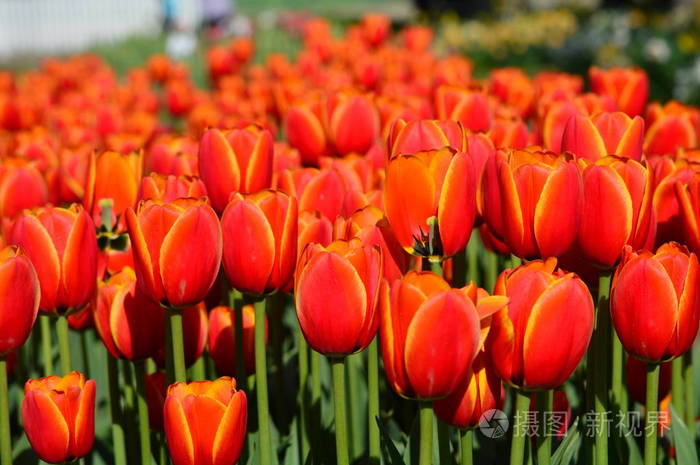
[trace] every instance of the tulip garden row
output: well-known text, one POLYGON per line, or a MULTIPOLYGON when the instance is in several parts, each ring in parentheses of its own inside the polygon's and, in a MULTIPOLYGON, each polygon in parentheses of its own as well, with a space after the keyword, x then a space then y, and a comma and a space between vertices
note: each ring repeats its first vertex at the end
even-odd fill
POLYGON ((0 72, 0 208, 3 244, 0 263, 0 463, 67 462, 189 465, 351 463, 509 463, 516 464, 697 464, 693 348, 700 318, 700 189, 700 110, 677 102, 648 102, 648 77, 638 69, 591 69, 587 77, 551 72, 529 76, 517 68, 493 69, 484 81, 473 78, 468 57, 434 55, 431 28, 411 25, 393 35, 388 18, 370 14, 336 38, 323 19, 304 24, 304 47, 293 62, 275 53, 253 64, 254 44, 246 38, 211 47, 206 56, 211 89, 196 89, 183 65, 157 55, 120 81, 98 57, 84 56, 46 60, 40 68, 20 74, 0 72))

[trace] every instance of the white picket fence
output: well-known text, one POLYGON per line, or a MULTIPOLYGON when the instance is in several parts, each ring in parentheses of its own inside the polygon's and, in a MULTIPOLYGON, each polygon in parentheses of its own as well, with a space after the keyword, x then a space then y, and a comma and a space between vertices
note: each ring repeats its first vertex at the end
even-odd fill
MULTIPOLYGON (((161 13, 161 0, 0 0, 0 60, 29 55, 40 55, 81 51, 96 43, 113 41, 136 34, 156 34, 160 31, 161 13)), ((198 21, 200 15, 197 0, 180 0, 182 22, 187 26, 194 26, 198 21)))

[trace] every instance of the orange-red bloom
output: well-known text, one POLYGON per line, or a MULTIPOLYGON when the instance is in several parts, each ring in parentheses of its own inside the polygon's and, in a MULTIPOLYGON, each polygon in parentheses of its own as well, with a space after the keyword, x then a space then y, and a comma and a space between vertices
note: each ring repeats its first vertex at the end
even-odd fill
POLYGON ((38 278, 34 267, 27 256, 22 253, 17 247, 10 246, 0 250, 0 357, 4 357, 8 353, 22 346, 27 339, 37 317, 40 299, 40 287, 38 278))
POLYGON ((393 158, 398 155, 429 151, 450 147, 458 151, 466 150, 466 134, 461 123, 454 121, 424 120, 418 120, 406 122, 402 119, 397 119, 391 127, 387 142, 389 157, 393 158))
POLYGON ((93 216, 94 221, 98 222, 101 216, 101 200, 112 199, 112 214, 117 217, 122 215, 127 208, 135 205, 143 170, 143 155, 142 151, 123 154, 111 151, 107 151, 98 155, 91 153, 88 169, 83 205, 93 216))
POLYGON ((296 198, 276 190, 265 190, 258 193, 245 196, 238 194, 233 197, 224 211, 221 221, 225 240, 224 244, 223 259, 224 269, 233 287, 245 293, 260 294, 271 293, 283 288, 292 277, 297 256, 297 243, 298 213, 296 198))
POLYGON ((240 455, 246 433, 247 411, 247 400, 244 392, 236 389, 236 381, 228 377, 223 377, 213 381, 192 382, 188 384, 179 382, 171 385, 168 389, 164 407, 164 427, 168 446, 174 465, 227 465, 236 463, 240 455))
POLYGON ((136 276, 132 268, 127 267, 110 277, 108 281, 99 285, 94 310, 94 320, 96 329, 105 346, 111 355, 116 358, 122 358, 133 361, 145 359, 155 355, 164 343, 164 332, 165 312, 161 306, 147 297, 136 284, 136 276))
POLYGON ((630 158, 638 161, 641 160, 644 131, 644 121, 639 115, 632 118, 621 112, 601 112, 592 117, 581 115, 575 115, 570 117, 562 133, 561 150, 571 152, 579 157, 594 161, 609 155, 614 155, 630 158))
POLYGON ((329 140, 338 155, 347 155, 353 153, 364 154, 368 151, 379 135, 380 127, 380 121, 379 114, 373 102, 369 97, 362 95, 341 95, 335 96, 329 103, 331 107, 329 118, 328 130, 329 140))
POLYGON ((0 216, 4 217, 13 218, 24 209, 34 207, 42 206, 48 202, 48 192, 46 184, 41 174, 34 164, 18 159, 4 159, 0 168, 0 216))
POLYGON ((211 207, 202 201, 191 199, 181 199, 165 204, 149 200, 140 202, 136 213, 131 207, 126 211, 126 221, 131 240, 138 284, 144 293, 153 300, 162 304, 175 307, 184 307, 191 306, 203 300, 206 296, 216 279, 220 264, 222 251, 222 235, 219 221, 211 207))
POLYGON ((632 117, 639 115, 643 112, 648 98, 649 88, 649 81, 648 77, 644 71, 638 68, 613 68, 606 70, 594 66, 589 69, 589 76, 591 88, 595 93, 611 97, 615 100, 620 110, 632 117))
POLYGON ((591 295, 584 282, 574 274, 556 270, 557 260, 552 258, 545 261, 537 260, 517 268, 504 271, 498 278, 494 293, 507 296, 509 300, 508 306, 493 316, 486 349, 499 376, 506 382, 516 387, 528 390, 552 389, 564 383, 574 371, 584 356, 592 334, 594 317, 594 309, 591 295))
MULTIPOLYGON (((233 311, 227 306, 217 306, 210 311, 208 335, 209 343, 209 353, 214 361, 218 373, 229 376, 235 375, 237 371, 236 362, 236 343, 234 327, 234 318, 233 311)), ((255 372, 254 334, 255 324, 255 314, 253 305, 245 305, 240 311, 242 315, 244 363, 245 373, 249 375, 255 372)), ((267 333, 267 316, 265 322, 267 333)))
POLYGON ((647 114, 647 120, 649 127, 644 140, 644 147, 646 155, 663 155, 667 154, 674 155, 679 148, 697 148, 700 131, 700 110, 672 101, 663 106, 657 103, 652 103, 649 107, 647 114))
POLYGON ((544 258, 563 255, 576 239, 582 203, 583 186, 579 168, 571 157, 531 149, 527 150, 498 151, 496 155, 487 161, 480 199, 481 214, 492 233, 506 244, 515 255, 524 258, 544 258))
POLYGON ((210 129, 205 132, 200 142, 199 155, 199 172, 215 210, 220 213, 224 210, 233 192, 252 193, 271 186, 273 163, 273 138, 269 131, 258 126, 252 125, 243 129, 234 129, 225 134, 217 129, 210 129))
POLYGON ((363 350, 372 340, 376 334, 378 321, 378 295, 383 266, 382 254, 379 248, 363 244, 358 238, 347 241, 335 241, 325 248, 317 244, 309 244, 300 257, 295 278, 295 293, 296 311, 303 334, 310 347, 316 351, 329 356, 344 356, 363 350))
POLYGON ((435 99, 435 105, 438 118, 442 120, 451 120, 458 121, 467 129, 474 131, 488 131, 491 125, 491 121, 493 117, 493 111, 486 92, 480 89, 466 89, 461 87, 441 86, 436 90, 435 99))
POLYGON ((62 378, 55 376, 27 381, 24 388, 25 396, 21 407, 22 421, 28 439, 33 449, 42 460, 49 463, 59 463, 70 462, 89 453, 94 442, 95 388, 94 380, 86 380, 82 374, 74 371, 62 378))
POLYGON ((389 160, 384 196, 386 214, 399 242, 409 253, 432 258, 450 257, 464 248, 469 240, 476 215, 476 192, 479 175, 476 160, 464 151, 456 153, 453 149, 445 147, 441 149, 404 155, 396 155, 389 160))
POLYGON ((630 355, 651 363, 672 360, 689 350, 696 337, 700 320, 700 284, 698 260, 695 254, 688 252, 686 248, 676 243, 668 243, 657 249, 656 254, 646 251, 634 252, 630 246, 626 248, 622 260, 615 273, 611 290, 611 313, 613 324, 623 346, 630 355))
POLYGON ((656 229, 656 222, 652 205, 653 185, 651 168, 633 160, 610 156, 591 163, 581 160, 583 168, 583 177, 584 199, 578 236, 578 243, 584 258, 600 266, 611 267, 617 262, 624 246, 628 244, 637 249, 653 246, 656 229))
POLYGON ((158 200, 165 203, 172 202, 179 198, 190 197, 197 198, 207 196, 206 188, 203 182, 198 178, 194 176, 183 176, 177 177, 173 175, 164 175, 153 173, 149 176, 145 177, 141 180, 141 187, 139 193, 139 200, 158 200))
POLYGON ((381 349, 386 374, 390 385, 399 395, 410 398, 435 399, 446 397, 457 390, 465 379, 483 341, 482 334, 487 332, 489 321, 485 321, 483 331, 479 319, 485 319, 505 305, 505 299, 498 297, 478 296, 478 290, 473 284, 463 289, 452 289, 444 279, 434 273, 410 271, 400 280, 395 281, 390 287, 386 281, 382 284, 380 302, 380 335, 381 349))
POLYGON ((46 312, 70 313, 85 306, 94 295, 97 279, 97 270, 98 252, 95 226, 89 214, 79 206, 74 205, 69 209, 48 207, 23 214, 16 219, 9 234, 8 243, 19 245, 33 263, 41 285, 41 309, 46 312))

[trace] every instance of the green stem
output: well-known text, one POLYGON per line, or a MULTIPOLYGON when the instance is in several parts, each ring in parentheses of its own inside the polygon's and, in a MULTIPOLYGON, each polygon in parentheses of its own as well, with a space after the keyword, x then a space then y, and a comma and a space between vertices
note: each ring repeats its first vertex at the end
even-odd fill
POLYGON ((126 465, 125 442, 122 412, 120 402, 120 390, 118 361, 107 353, 108 382, 110 407, 112 430, 112 439, 115 465, 126 465))
POLYGON ((551 441, 552 435, 549 429, 548 415, 552 415, 553 403, 553 397, 554 391, 550 389, 546 391, 537 393, 537 408, 541 423, 540 433, 537 439, 537 449, 538 465, 549 465, 551 457, 551 441))
POLYGON ((7 363, 6 359, 3 355, 0 359, 0 449, 0 463, 3 465, 12 465, 12 442, 11 438, 8 386, 7 363))
MULTIPOLYGON (((132 368, 131 363, 125 360, 121 360, 121 370, 124 382, 123 387, 124 403, 123 416, 126 434, 126 443, 130 445, 134 444, 138 441, 137 422, 137 413, 135 406, 134 374, 132 368)), ((137 463, 139 460, 137 447, 127 447, 128 464, 137 463)))
POLYGON ((358 368, 358 364, 361 364, 361 359, 362 353, 345 356, 346 370, 346 382, 348 386, 347 404, 346 407, 349 407, 348 413, 350 425, 349 437, 350 441, 350 457, 353 459, 361 454, 363 449, 361 440, 362 436, 361 432, 362 428, 360 414, 361 410, 352 407, 361 405, 361 401, 359 398, 360 384, 360 375, 362 370, 358 368))
POLYGON ((57 317, 56 325, 58 342, 59 347, 60 365, 61 371, 63 375, 70 373, 71 369, 71 356, 70 349, 69 328, 67 318, 64 314, 57 317))
POLYGON ((198 358, 196 362, 191 366, 190 371, 191 374, 190 379, 194 381, 203 381, 207 379, 205 363, 205 356, 203 355, 198 358))
POLYGON ((312 407, 318 408, 320 413, 320 402, 322 382, 321 381, 321 355, 317 352, 313 350, 310 350, 311 356, 311 380, 312 384, 311 389, 311 397, 312 407))
POLYGON ((526 419, 529 408, 530 398, 528 394, 519 390, 515 390, 515 401, 514 424, 512 432, 512 437, 510 459, 510 465, 522 465, 524 457, 525 446, 525 442, 527 435, 527 428, 526 419))
POLYGON ((432 465, 433 425, 433 411, 431 403, 426 401, 422 401, 419 406, 420 424, 420 438, 419 461, 419 465, 432 465))
POLYGON ((469 429, 460 430, 461 460, 461 465, 473 465, 473 430, 469 429))
POLYGON ((336 451, 337 465, 349 465, 348 440, 346 409, 344 358, 334 358, 330 360, 332 369, 335 418, 336 451))
POLYGON ((255 371, 256 389, 256 396, 258 413, 259 433, 259 455, 260 465, 271 465, 272 461, 272 455, 269 418, 268 388, 267 377, 265 318, 265 299, 255 302, 255 319, 254 334, 255 356, 256 367, 255 371))
POLYGON ((609 367, 608 362, 612 337, 610 331, 609 296, 611 275, 610 271, 601 271, 599 278, 597 309, 597 322, 592 341, 594 345, 593 351, 595 372, 593 378, 595 411, 597 418, 595 432, 595 455, 596 465, 608 465, 608 423, 607 419, 609 407, 608 394, 609 367))
POLYGON ((245 387, 246 379, 243 333, 243 302, 239 292, 232 289, 229 294, 229 305, 233 312, 235 352, 236 370, 237 381, 241 387, 245 387))
POLYGON ((694 440, 696 437, 695 410, 694 401, 695 392, 694 383, 693 356, 692 349, 684 355, 684 363, 685 367, 684 371, 685 389, 685 402, 686 414, 685 412, 687 426, 691 436, 694 440))
POLYGON ((158 448, 159 458, 159 465, 169 465, 168 457, 167 444, 165 434, 162 430, 158 435, 159 439, 159 444, 158 448))
POLYGON ((80 332, 80 341, 81 355, 83 362, 83 367, 84 373, 86 380, 91 378, 90 372, 91 373, 89 361, 90 359, 89 355, 90 353, 89 349, 88 332, 90 330, 84 330, 80 332))
POLYGON ((40 321, 42 345, 42 351, 44 362, 44 376, 49 376, 54 374, 52 346, 51 323, 50 319, 51 319, 50 315, 42 312, 40 316, 40 321))
POLYGON ((297 334, 298 356, 299 382, 299 410, 300 420, 301 452, 301 458, 300 463, 305 464, 310 450, 308 412, 307 399, 308 401, 309 359, 308 346, 300 327, 297 334))
POLYGON ((685 412, 684 397, 684 381, 683 379, 684 361, 683 357, 678 357, 672 360, 672 370, 671 399, 672 403, 678 412, 685 412))
POLYGON ((368 463, 371 465, 379 465, 380 461, 380 433, 378 424, 379 412, 379 376, 378 372, 379 368, 378 355, 378 337, 375 337, 368 347, 368 421, 369 443, 369 459, 368 463))
MULTIPOLYGON (((441 261, 429 261, 430 272, 431 271, 439 276, 443 276, 443 272, 442 263, 441 261)), ((423 260, 428 260, 424 258, 423 260)))
POLYGON ((439 419, 437 419, 437 431, 438 437, 439 455, 440 465, 450 465, 452 462, 450 440, 450 436, 449 425, 443 422, 439 419))
POLYGON ((480 283, 479 274, 479 253, 480 245, 478 233, 473 232, 471 237, 467 246, 467 259, 468 263, 467 270, 467 281, 472 281, 476 283, 480 283))
POLYGON ((137 398, 137 404, 139 427, 139 433, 141 457, 141 465, 151 465, 152 460, 151 457, 150 431, 149 425, 148 408, 145 384, 145 361, 139 361, 134 363, 134 373, 137 398))
MULTIPOLYGON (((269 298, 272 305, 269 314, 269 319, 271 328, 272 352, 275 374, 275 398, 276 396, 275 409, 278 423, 282 428, 287 425, 286 409, 283 366, 283 349, 284 329, 283 325, 284 297, 284 293, 276 293, 269 298)), ((282 431, 283 435, 288 432, 282 431)))
POLYGON ((487 250, 486 253, 486 276, 485 280, 486 288, 490 293, 494 291, 495 284, 498 276, 499 270, 499 255, 493 251, 487 250))
POLYGON ((622 345, 615 331, 611 331, 612 349, 612 390, 612 400, 616 408, 621 412, 626 412, 627 410, 626 405, 623 405, 623 389, 624 391, 623 377, 624 353, 622 345))
POLYGON ((657 444, 658 424, 654 421, 650 421, 651 417, 650 412, 658 412, 658 392, 660 367, 657 363, 648 365, 647 370, 646 401, 646 421, 644 451, 644 465, 655 465, 657 456, 657 444))
POLYGON ((168 324, 170 327, 170 339, 168 348, 170 352, 170 356, 172 361, 172 371, 168 373, 169 382, 186 382, 186 368, 184 352, 184 341, 182 319, 182 310, 170 308, 167 312, 168 314, 168 324))

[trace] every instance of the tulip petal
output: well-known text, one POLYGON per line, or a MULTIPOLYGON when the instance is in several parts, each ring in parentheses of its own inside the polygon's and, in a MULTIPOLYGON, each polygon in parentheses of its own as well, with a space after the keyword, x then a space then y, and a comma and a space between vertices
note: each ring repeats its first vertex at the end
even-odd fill
POLYGON ((241 175, 237 160, 229 143, 219 129, 210 129, 204 133, 200 142, 198 160, 200 176, 207 188, 207 192, 213 207, 218 212, 222 212, 228 202, 231 193, 239 190, 241 182, 241 175))
POLYGON ((472 161, 466 153, 462 152, 452 157, 441 189, 438 208, 438 221, 440 237, 445 257, 452 256, 464 248, 468 242, 472 232, 474 220, 476 216, 476 182, 474 168, 472 161))
POLYGON ((195 446, 186 415, 181 400, 177 397, 169 395, 165 400, 164 409, 164 428, 171 459, 174 465, 194 465, 200 462, 195 462, 195 450, 195 446))
POLYGON ((34 324, 37 316, 40 299, 40 287, 37 275, 28 257, 24 255, 16 255, 9 258, 0 265, 0 296, 2 296, 2 311, 0 311, 0 356, 20 347, 25 343, 34 324))
POLYGON ((87 380, 84 385, 80 394, 78 408, 75 418, 73 442, 71 445, 71 456, 76 457, 82 457, 87 455, 93 447, 94 437, 95 409, 95 405, 96 385, 94 380, 87 380))
POLYGON ((50 463, 62 463, 68 458, 70 435, 68 425, 62 413, 46 392, 38 389, 32 389, 27 391, 22 404, 22 420, 28 439, 34 450, 41 459, 50 463))
POLYGON ((217 431, 213 446, 213 458, 212 465, 227 465, 236 463, 240 455, 246 434, 247 414, 247 399, 244 391, 237 391, 233 396, 225 410, 217 431))
POLYGON ((192 436, 192 442, 194 446, 195 458, 197 464, 213 464, 214 445, 220 423, 226 410, 225 405, 212 397, 205 395, 192 395, 186 397, 183 402, 185 414, 189 426, 189 430, 192 436))
POLYGON ((574 153, 579 157, 594 161, 604 157, 608 154, 605 144, 598 130, 589 117, 581 115, 574 115, 568 121, 563 133, 561 147, 562 151, 568 151, 574 153))
POLYGON ((77 215, 69 234, 62 258, 62 288, 58 296, 64 296, 61 300, 67 308, 80 308, 86 305, 95 293, 97 278, 97 260, 98 250, 94 224, 89 214, 85 210, 81 210, 77 215))

